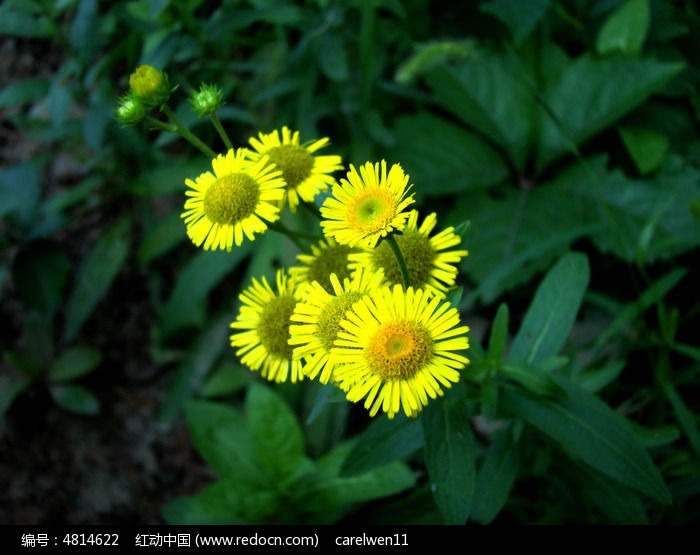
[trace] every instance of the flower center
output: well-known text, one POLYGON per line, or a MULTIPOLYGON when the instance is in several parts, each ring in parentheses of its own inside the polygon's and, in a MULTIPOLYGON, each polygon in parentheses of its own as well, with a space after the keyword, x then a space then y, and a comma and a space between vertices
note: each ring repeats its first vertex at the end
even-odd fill
POLYGON ((314 160, 311 154, 304 148, 298 145, 280 145, 269 149, 266 153, 270 159, 282 173, 288 189, 295 189, 305 180, 310 176, 314 165, 314 160))
POLYGON ((317 281, 327 292, 332 294, 333 290, 330 280, 331 273, 335 273, 341 283, 346 278, 350 278, 350 271, 348 267, 348 255, 352 252, 357 252, 358 249, 345 245, 340 244, 331 246, 322 250, 314 259, 309 266, 308 277, 309 282, 317 281))
POLYGON ((359 196, 351 206, 349 221, 354 227, 358 227, 364 231, 375 231, 384 227, 390 215, 390 211, 392 204, 390 195, 386 191, 374 190, 359 196))
MULTIPOLYGON (((408 271, 411 285, 417 288, 424 287, 430 280, 432 267, 436 254, 431 245, 428 237, 416 231, 408 231, 403 234, 394 236, 404 258, 408 271)), ((383 268, 386 280, 392 283, 403 283, 402 276, 397 260, 388 244, 382 242, 371 252, 372 262, 376 268, 383 268)))
POLYGON ((366 359, 372 371, 376 372, 384 381, 408 379, 420 371, 431 358, 433 353, 433 340, 428 331, 415 322, 398 321, 383 324, 370 339, 365 352, 366 359))
POLYGON ((260 190, 257 182, 250 176, 244 173, 233 173, 218 178, 207 190, 204 196, 204 203, 203 208, 206 215, 212 222, 222 225, 234 225, 255 212, 260 195, 260 190))
POLYGON ((290 318, 297 303, 297 299, 291 295, 285 295, 271 299, 262 312, 258 326, 258 334, 262 344, 270 354, 276 355, 282 358, 292 359, 293 348, 288 344, 289 334, 290 318))
POLYGON ((333 346, 339 330, 340 330, 340 321, 344 319, 345 315, 352 305, 363 297, 363 293, 356 291, 348 291, 330 300, 320 313, 316 327, 316 331, 323 347, 326 351, 330 351, 333 346))

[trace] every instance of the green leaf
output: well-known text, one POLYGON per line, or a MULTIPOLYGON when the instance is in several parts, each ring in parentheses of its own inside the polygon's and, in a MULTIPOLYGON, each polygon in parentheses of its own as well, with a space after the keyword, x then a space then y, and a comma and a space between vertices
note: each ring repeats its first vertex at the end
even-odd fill
POLYGON ((665 382, 661 385, 665 395, 670 403, 676 418, 689 442, 692 449, 697 457, 700 458, 700 432, 697 422, 697 412, 690 409, 675 387, 671 383, 665 382))
POLYGON ((229 252, 223 251, 198 251, 188 263, 181 269, 178 279, 168 300, 160 313, 159 322, 159 329, 165 337, 175 332, 189 326, 201 324, 200 318, 196 317, 196 307, 201 303, 205 302, 210 292, 220 283, 222 279, 236 268, 250 252, 250 246, 246 244, 229 252))
POLYGON ((517 364, 504 364, 500 365, 500 372, 503 376, 508 377, 538 396, 547 397, 555 395, 562 392, 559 387, 553 376, 542 368, 542 363, 537 366, 532 366, 517 364))
POLYGON ((231 317, 227 311, 212 318, 210 322, 191 343, 185 356, 175 371, 165 397, 161 403, 158 418, 161 423, 169 423, 178 417, 185 403, 200 386, 221 354, 228 348, 227 338, 229 334, 231 317))
POLYGON ((50 366, 48 372, 48 379, 53 382, 65 382, 87 374, 95 369, 102 361, 102 355, 101 351, 93 347, 81 346, 76 346, 63 351, 50 366))
POLYGON ((305 455, 303 434, 295 415, 284 400, 272 388, 256 383, 252 383, 246 397, 247 424, 255 452, 260 465, 269 474, 270 478, 283 484, 297 476, 299 471, 307 462, 305 455))
POLYGON ((37 353, 20 352, 8 349, 3 351, 3 362, 20 373, 31 381, 37 379, 41 371, 41 366, 36 357, 37 353))
POLYGON ((565 451, 609 477, 666 504, 671 502, 669 491, 659 471, 623 417, 592 394, 559 377, 559 385, 567 392, 567 397, 557 400, 535 398, 512 389, 503 389, 502 398, 513 414, 522 418, 532 426, 561 445, 565 451))
POLYGON ((446 524, 464 524, 469 517, 475 485, 475 467, 476 447, 465 403, 449 404, 446 398, 431 403, 423 410, 421 418, 425 440, 425 461, 434 497, 446 524))
POLYGON ((385 464, 408 457, 423 447, 423 434, 421 425, 419 420, 408 418, 401 414, 390 420, 385 415, 374 419, 364 432, 359 435, 357 443, 343 465, 341 475, 346 476, 358 474, 385 464))
POLYGON ((71 263, 66 253, 57 245, 47 241, 40 240, 32 242, 21 247, 14 257, 12 268, 12 279, 17 292, 27 306, 35 308, 47 318, 51 318, 62 301, 62 293, 69 273, 71 269, 71 263))
POLYGON ((398 118, 395 123, 396 143, 390 152, 394 159, 403 161, 402 165, 410 177, 412 183, 421 184, 415 189, 416 195, 437 196, 459 193, 473 189, 483 189, 504 181, 508 175, 508 168, 502 157, 490 146, 474 133, 425 112, 421 112, 414 116, 406 116, 398 118))
POLYGON ((397 494, 410 488, 416 484, 416 478, 408 466, 402 462, 396 461, 364 473, 345 477, 333 477, 317 480, 310 489, 305 492, 301 505, 305 511, 318 513, 317 518, 320 523, 332 522, 336 517, 335 513, 338 509, 351 504, 367 502, 372 500, 397 494))
POLYGON ((523 74, 523 68, 518 59, 510 55, 480 51, 476 57, 453 67, 439 66, 425 75, 437 102, 460 119, 463 123, 479 132, 481 136, 506 153, 507 157, 518 170, 523 170, 530 153, 536 107, 529 81, 530 77, 523 74))
POLYGON ((55 25, 50 19, 42 14, 36 12, 36 7, 28 2, 23 5, 18 2, 13 2, 7 1, 0 5, 0 35, 9 36, 42 39, 53 38, 57 32, 55 25))
POLYGON ((463 218, 465 213, 469 214, 471 219, 470 233, 464 243, 471 254, 462 261, 460 267, 477 285, 464 299, 462 306, 466 307, 478 299, 490 304, 504 293, 531 280, 535 275, 549 267, 574 241, 595 231, 598 225, 584 219, 579 215, 580 207, 559 187, 544 185, 533 190, 509 190, 499 200, 487 198, 483 195, 464 195, 459 198, 449 219, 463 218))
POLYGON ((518 463, 516 457, 516 447, 511 434, 511 427, 493 433, 482 464, 476 476, 471 516, 472 520, 484 524, 490 524, 502 509, 506 503, 518 473, 518 463))
POLYGON ((0 170, 0 218, 15 211, 23 224, 27 224, 31 217, 36 211, 40 196, 39 173, 36 167, 29 165, 15 165, 0 170))
POLYGON ((598 54, 605 55, 617 52, 627 55, 636 55, 640 54, 651 23, 651 11, 650 0, 627 0, 606 19, 597 36, 596 43, 596 50, 598 54))
POLYGON ((501 303, 498 308, 496 315, 492 323, 489 337, 488 348, 488 356, 493 361, 500 361, 503 354, 508 336, 508 332, 509 312, 507 304, 501 303))
POLYGON ((536 168, 540 172, 558 158, 568 152, 575 152, 577 147, 645 102, 650 96, 664 87, 683 67, 682 63, 661 62, 650 59, 614 58, 606 59, 595 59, 587 54, 569 63, 563 72, 546 87, 543 100, 546 110, 541 113, 542 118, 537 147, 536 168))
POLYGON ((550 0, 528 0, 526 3, 521 0, 496 0, 491 2, 479 4, 479 10, 483 12, 492 14, 505 24, 510 30, 515 40, 516 44, 522 42, 536 27, 545 16, 549 8, 550 0))
POLYGON ((154 259, 167 253, 187 238, 185 230, 186 228, 179 212, 173 212, 158 222, 146 232, 138 248, 138 259, 140 264, 145 265, 154 259))
POLYGON ((626 361, 617 361, 598 368, 589 368, 580 374, 576 376, 575 380, 577 384, 591 392, 595 392, 599 391, 615 380, 620 374, 623 369, 626 365, 626 361))
POLYGON ((546 358, 557 354, 569 335, 588 285, 590 271, 587 257, 581 253, 566 253, 555 265, 542 280, 526 313, 520 328, 514 339, 509 352, 509 360, 522 361, 533 365, 546 358))
POLYGON ((618 130, 627 150, 641 175, 646 175, 652 173, 660 168, 665 160, 669 149, 669 139, 667 135, 656 130, 642 127, 634 127, 620 126, 618 130))
POLYGON ((319 41, 319 64, 321 69, 327 77, 333 81, 342 82, 348 80, 350 73, 345 45, 341 34, 333 33, 324 33, 319 41))
POLYGON ((67 342, 73 340, 109 289, 125 261, 129 250, 130 236, 130 221, 127 217, 123 217, 105 231, 86 258, 78 273, 73 290, 66 307, 64 338, 67 342))
POLYGON ((94 415, 98 413, 100 409, 100 404, 98 399, 93 393, 83 386, 75 384, 62 384, 60 385, 51 385, 49 388, 51 395, 57 405, 71 412, 84 415, 94 415))
POLYGON ((50 80, 45 77, 36 77, 12 83, 0 90, 0 108, 5 108, 34 102, 44 97, 48 92, 50 84, 50 80))
POLYGON ((649 524, 646 507, 642 500, 636 492, 598 473, 582 468, 577 470, 582 474, 579 479, 582 485, 580 489, 582 497, 594 505, 614 523, 622 525, 644 525, 649 524))
POLYGON ((0 417, 2 417, 12 404, 16 398, 24 392, 31 384, 31 380, 23 376, 15 378, 7 376, 0 376, 0 417))
POLYGON ((224 361, 207 379, 201 388, 200 394, 205 397, 217 397, 231 395, 243 390, 250 383, 251 377, 251 373, 248 368, 242 366, 229 361, 224 361))
POLYGON ((654 175, 653 180, 629 179, 619 171, 607 171, 605 157, 600 156, 575 165, 560 174, 552 184, 569 196, 579 207, 587 221, 597 223, 598 229, 591 237, 600 251, 613 253, 623 260, 637 262, 641 256, 642 262, 650 263, 658 259, 667 259, 700 245, 700 221, 693 216, 693 203, 700 200, 698 185, 700 174, 698 170, 680 160, 672 159, 654 175))
POLYGON ((195 495, 180 498, 165 504, 162 510, 163 515, 168 524, 179 525, 267 524, 267 515, 272 515, 276 513, 279 507, 280 501, 274 492, 259 489, 236 479, 225 479, 210 485, 195 495))
POLYGON ((231 407, 224 404, 190 399, 185 405, 185 420, 194 444, 204 459, 216 472, 220 478, 234 480, 248 484, 252 487, 261 486, 265 483, 265 478, 260 469, 256 458, 243 414, 231 407))

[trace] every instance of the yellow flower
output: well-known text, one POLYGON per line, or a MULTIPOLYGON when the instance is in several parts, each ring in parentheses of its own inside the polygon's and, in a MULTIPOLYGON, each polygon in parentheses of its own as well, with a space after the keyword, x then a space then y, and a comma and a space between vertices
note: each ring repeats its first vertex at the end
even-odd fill
POLYGON ((290 381, 294 383, 304 379, 301 360, 293 355, 293 350, 289 343, 289 334, 290 318, 299 300, 295 279, 289 278, 281 268, 276 275, 276 292, 272 289, 265 277, 260 282, 253 278, 251 286, 238 296, 242 303, 237 319, 229 325, 232 329, 243 330, 232 334, 230 338, 231 346, 237 348, 236 355, 242 357, 240 361, 254 371, 260 370, 263 377, 270 381, 281 382, 290 381))
POLYGON ((304 373, 311 378, 315 378, 321 372, 320 381, 325 384, 334 381, 334 365, 330 359, 330 353, 340 328, 340 321, 345 318, 346 312, 358 301, 378 288, 383 280, 382 272, 366 272, 362 271, 357 272, 352 280, 345 278, 342 285, 336 274, 331 274, 330 278, 333 294, 329 294, 318 281, 314 281, 306 291, 304 300, 297 304, 291 318, 289 345, 300 345, 294 349, 294 355, 305 358, 304 373))
POLYGON ((313 202, 317 194, 326 191, 329 185, 333 185, 337 181, 330 173, 343 168, 340 156, 334 155, 314 156, 315 152, 329 144, 329 138, 319 139, 304 145, 300 144, 300 135, 298 131, 293 132, 285 126, 281 130, 281 139, 278 129, 268 134, 259 133, 258 138, 252 137, 248 140, 254 151, 249 153, 253 160, 267 154, 270 162, 276 166, 281 172, 286 185, 285 192, 285 198, 282 202, 280 208, 288 201, 291 212, 295 212, 300 201, 313 202))
POLYGON ((185 192, 189 198, 184 205, 185 210, 182 216, 187 226, 187 234, 196 246, 203 245, 204 250, 217 249, 225 249, 230 251, 234 242, 239 247, 242 243, 244 234, 250 241, 254 240, 254 234, 266 231, 268 227, 264 221, 273 222, 279 219, 279 209, 277 204, 284 194, 284 183, 278 171, 266 164, 266 158, 262 158, 254 163, 247 160, 244 148, 236 151, 229 150, 226 155, 220 155, 212 161, 214 173, 206 172, 197 177, 195 183, 187 178, 186 183, 190 189, 185 192))
MULTIPOLYGON (((432 237, 428 237, 437 224, 436 213, 430 213, 418 227, 418 210, 412 210, 409 214, 407 223, 401 234, 396 234, 395 237, 407 267, 411 286, 426 289, 444 298, 448 288, 454 285, 458 274, 458 265, 463 257, 468 255, 468 250, 447 250, 460 244, 461 238, 455 234, 453 227, 448 227, 432 237)), ((383 269, 386 280, 390 284, 403 283, 401 272, 395 256, 388 244, 384 242, 373 248, 349 255, 349 263, 351 271, 356 271, 361 268, 383 269)))
POLYGON ((414 201, 412 192, 409 196, 409 178, 399 164, 394 164, 387 175, 386 162, 382 162, 374 164, 368 162, 361 166, 359 173, 352 164, 346 178, 332 188, 332 196, 325 200, 320 210, 323 220, 321 224, 324 234, 335 239, 338 243, 373 248, 379 240, 393 231, 404 227, 408 215, 403 211, 414 201))
POLYGON ((470 328, 461 325, 458 311, 447 302, 423 290, 393 286, 385 286, 358 301, 340 324, 341 328, 331 352, 331 361, 335 365, 335 377, 350 401, 357 402, 364 398, 364 405, 373 417, 381 408, 391 419, 402 409, 407 416, 414 417, 432 399, 443 395, 443 387, 448 388, 460 380, 460 371, 470 360, 457 352, 469 348, 467 333, 470 328))
POLYGON ((311 283, 316 280, 326 292, 331 293, 333 289, 330 279, 331 274, 335 274, 340 281, 352 276, 349 266, 349 254, 359 252, 360 249, 338 244, 332 239, 326 238, 311 246, 311 254, 298 254, 296 258, 302 264, 298 266, 291 266, 288 272, 298 278, 300 282, 311 283))

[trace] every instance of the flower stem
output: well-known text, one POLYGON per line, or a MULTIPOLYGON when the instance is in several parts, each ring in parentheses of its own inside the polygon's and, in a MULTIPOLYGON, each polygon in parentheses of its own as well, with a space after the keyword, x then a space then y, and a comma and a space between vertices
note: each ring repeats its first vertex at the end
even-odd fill
POLYGON ((211 159, 216 158, 216 153, 190 131, 183 126, 177 118, 171 108, 166 104, 161 107, 162 110, 175 127, 175 131, 179 133, 184 138, 189 142, 200 150, 204 154, 211 159))
POLYGON ((302 207, 312 214, 318 219, 321 220, 323 219, 318 208, 313 204, 309 202, 303 201, 300 203, 302 207))
POLYGON ((210 114, 210 118, 213 124, 228 150, 229 149, 233 149, 233 145, 220 120, 216 113, 210 114))
POLYGON ((301 232, 296 231, 288 228, 282 224, 278 222, 268 222, 267 224, 268 228, 274 231, 284 234, 298 246, 300 250, 304 250, 304 248, 298 241, 299 239, 303 239, 316 241, 320 240, 318 236, 301 232))
POLYGON ((386 239, 398 263, 399 267, 402 277, 404 289, 407 289, 410 285, 410 279, 407 267, 405 261, 398 244, 393 234, 389 234, 386 239))

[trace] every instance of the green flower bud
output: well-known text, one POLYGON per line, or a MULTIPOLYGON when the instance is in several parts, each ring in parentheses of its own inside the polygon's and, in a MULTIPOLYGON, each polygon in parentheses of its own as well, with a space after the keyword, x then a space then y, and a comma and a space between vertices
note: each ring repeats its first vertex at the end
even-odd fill
POLYGON ((223 105, 223 91, 216 86, 211 84, 207 84, 201 83, 199 91, 193 92, 189 101, 192 105, 195 112, 201 117, 208 115, 212 115, 223 105))
POLYGON ((129 92, 120 98, 115 113, 116 119, 125 125, 134 125, 142 120, 146 113, 146 108, 136 95, 132 92, 129 92))
POLYGON ((132 91, 141 102, 148 107, 154 107, 163 105, 168 99, 171 92, 167 75, 151 66, 145 64, 138 67, 131 75, 129 79, 129 84, 132 91))

